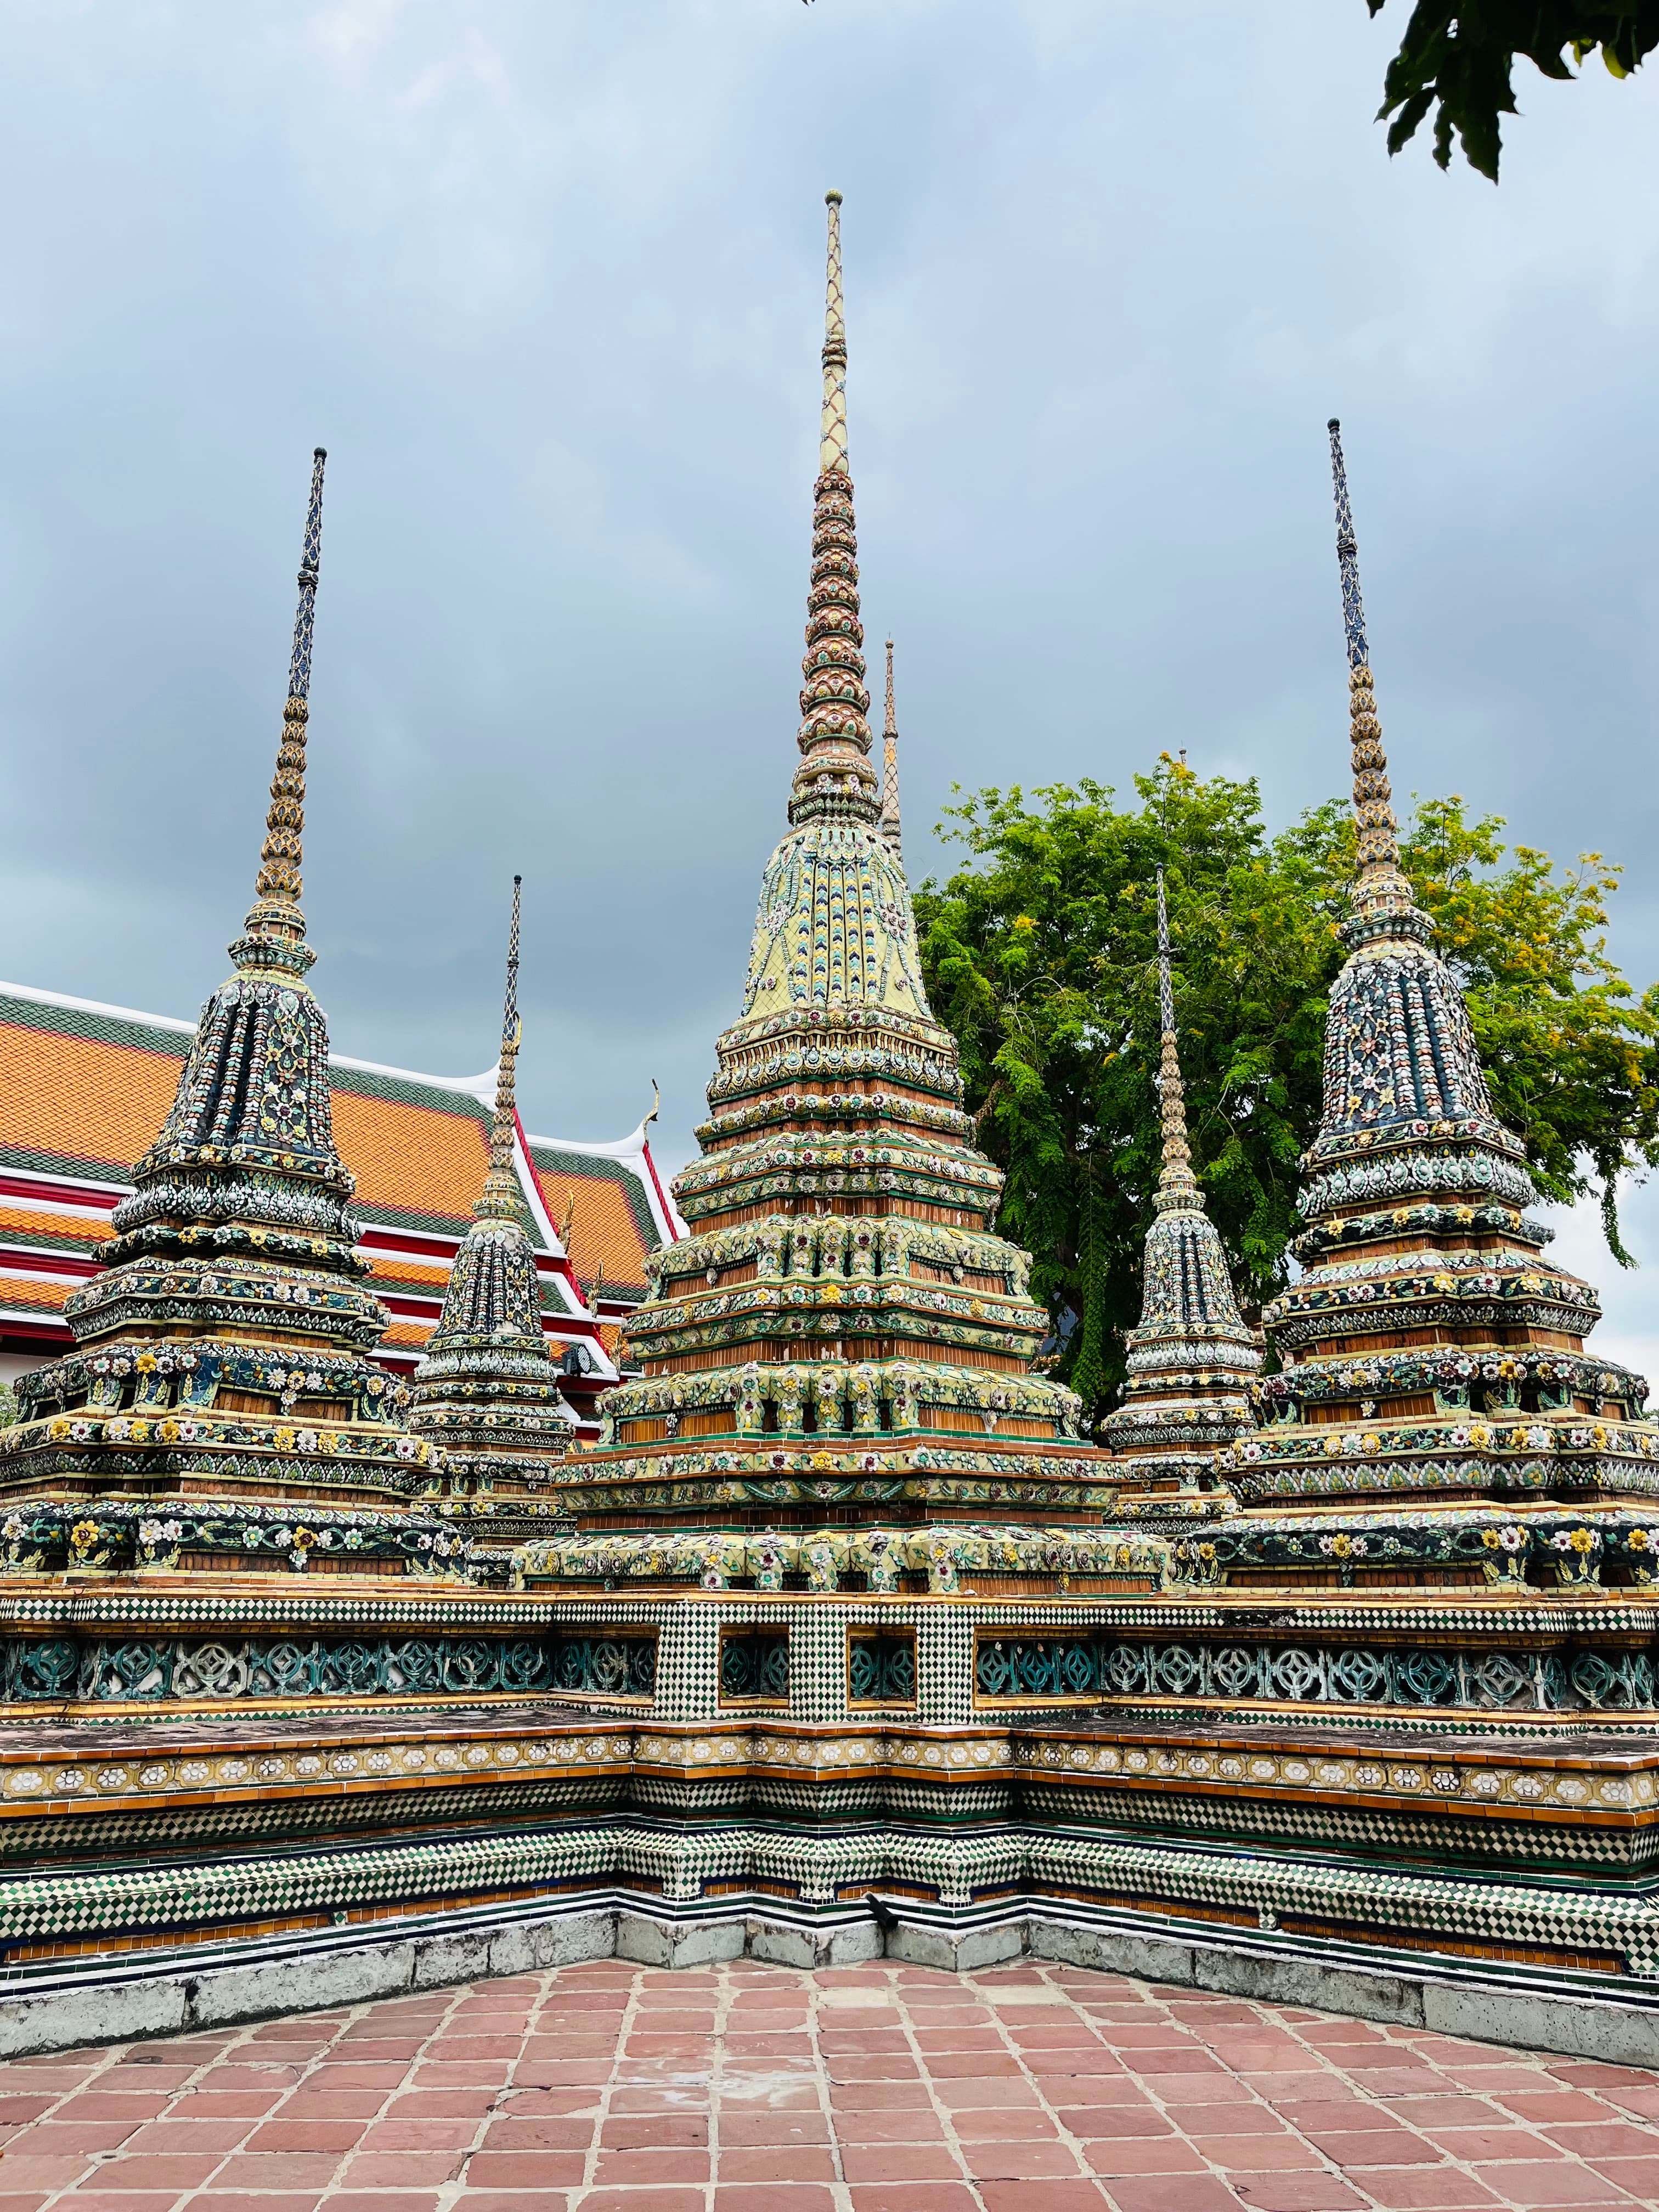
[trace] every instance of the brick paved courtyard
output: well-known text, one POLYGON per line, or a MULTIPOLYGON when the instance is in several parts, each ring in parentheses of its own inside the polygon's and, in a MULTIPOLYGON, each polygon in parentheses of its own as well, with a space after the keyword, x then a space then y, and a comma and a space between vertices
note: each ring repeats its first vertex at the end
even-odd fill
POLYGON ((0 2212, 1219 2212, 1620 2205, 1659 2201, 1659 2074, 1506 2050, 1060 1968, 1018 1966, 965 1978, 890 1965, 811 1975, 745 1963, 673 1975, 605 1962, 215 2033, 0 2065, 0 2212))

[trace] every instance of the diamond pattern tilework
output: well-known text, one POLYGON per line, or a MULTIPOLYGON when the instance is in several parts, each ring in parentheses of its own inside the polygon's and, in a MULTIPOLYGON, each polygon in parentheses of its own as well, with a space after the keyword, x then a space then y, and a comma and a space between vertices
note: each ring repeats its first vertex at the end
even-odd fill
POLYGON ((1659 2194, 1659 2074, 1508 2050, 1060 1967, 1016 1965, 965 1978, 887 1963, 812 1974, 747 1963, 671 1974, 608 1961, 167 2041, 0 2064, 0 2203, 35 2212, 1462 2212, 1462 2208, 1650 2205, 1659 2194))

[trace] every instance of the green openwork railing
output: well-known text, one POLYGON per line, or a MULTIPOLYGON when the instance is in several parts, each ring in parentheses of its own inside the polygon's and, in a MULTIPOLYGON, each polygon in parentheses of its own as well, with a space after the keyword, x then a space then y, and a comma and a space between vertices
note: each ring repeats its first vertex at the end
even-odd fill
POLYGON ((721 1642, 719 1689, 723 1700, 757 1699, 786 1702, 790 1692, 788 1632, 771 1630, 740 1630, 728 1632, 721 1642))
POLYGON ((848 1692, 854 1704, 914 1705, 916 1695, 916 1674, 914 1636, 909 1634, 854 1636, 848 1644, 848 1692))

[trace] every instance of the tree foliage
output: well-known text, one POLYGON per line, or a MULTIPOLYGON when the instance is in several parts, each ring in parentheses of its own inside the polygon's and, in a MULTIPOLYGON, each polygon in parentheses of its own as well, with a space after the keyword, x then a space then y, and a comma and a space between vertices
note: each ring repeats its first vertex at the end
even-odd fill
MULTIPOLYGON (((1354 855, 1352 817, 1333 800, 1269 836, 1255 782, 1200 778, 1166 757, 1122 807, 1103 785, 982 791, 948 810, 945 834, 968 848, 967 865, 915 895, 927 981, 934 1010, 958 1037, 967 1094, 984 1144, 1007 1176, 1000 1226, 1034 1252, 1033 1292, 1054 1315, 1059 1370, 1102 1413, 1122 1379, 1124 1332, 1139 1316, 1142 1249, 1159 1162, 1154 870, 1167 869, 1181 1050, 1194 1159, 1247 1306, 1284 1284, 1302 1153, 1318 1127, 1327 994, 1345 955, 1339 934, 1354 855)), ((1606 902, 1619 872, 1593 854, 1559 876, 1547 854, 1499 842, 1500 819, 1467 820, 1456 798, 1424 803, 1402 844, 1402 860, 1465 991, 1500 1115, 1524 1139, 1541 1191, 1565 1202, 1598 1189, 1614 1251, 1616 1176, 1659 1160, 1659 985, 1638 1005, 1605 950, 1606 902)))
MULTIPOLYGON (((1501 116, 1517 112, 1511 79, 1516 57, 1527 59, 1546 77, 1571 81, 1577 65, 1598 51, 1607 70, 1618 79, 1629 76, 1659 42, 1659 0, 1415 0, 1400 47, 1387 69, 1380 119, 1389 119, 1388 150, 1399 152, 1433 109, 1433 157, 1443 169, 1449 166, 1453 134, 1471 166, 1496 182, 1501 151, 1501 116)), ((1365 0, 1371 16, 1378 15, 1387 0, 1365 0)))

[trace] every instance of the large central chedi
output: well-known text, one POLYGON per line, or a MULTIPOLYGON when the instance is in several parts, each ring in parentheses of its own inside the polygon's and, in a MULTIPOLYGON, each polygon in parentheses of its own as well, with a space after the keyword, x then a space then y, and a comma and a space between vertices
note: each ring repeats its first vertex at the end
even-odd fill
POLYGON ((693 1234, 662 1255, 656 1294, 632 1320, 629 1340, 643 1376, 611 1395, 608 1446, 586 1462, 570 1502, 592 1524, 661 1520, 700 1526, 973 1516, 994 1508, 1099 1522, 1109 1462, 1079 1442, 1076 1395, 1032 1371, 1049 1317, 1027 1294, 1030 1256, 992 1231, 1003 1177, 973 1143, 953 1038, 929 1010, 898 842, 895 780, 887 800, 872 763, 847 424, 838 194, 830 194, 822 420, 799 745, 786 834, 765 869, 740 1018, 720 1037, 700 1158, 678 1179, 676 1197, 693 1234))

